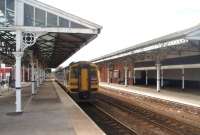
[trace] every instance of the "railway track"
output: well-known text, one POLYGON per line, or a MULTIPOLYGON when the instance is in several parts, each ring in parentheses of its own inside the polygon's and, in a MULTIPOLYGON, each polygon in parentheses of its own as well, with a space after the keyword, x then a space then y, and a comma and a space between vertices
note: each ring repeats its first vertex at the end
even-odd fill
POLYGON ((143 108, 120 100, 109 96, 103 93, 98 93, 96 96, 96 102, 88 103, 78 103, 81 108, 87 113, 106 134, 111 135, 166 135, 200 135, 200 129, 198 128, 184 123, 171 118, 151 111, 143 108))
POLYGON ((102 107, 114 117, 118 118, 118 120, 122 121, 131 128, 136 130, 137 133, 146 135, 157 134, 182 135, 199 135, 200 133, 200 129, 186 124, 175 120, 170 118, 153 112, 137 106, 112 98, 105 95, 101 94, 98 93, 97 98, 97 105, 102 107), (131 120, 130 117, 134 119, 135 120, 131 120))
POLYGON ((132 129, 131 129, 119 121, 117 120, 109 114, 103 110, 103 109, 99 107, 94 104, 88 103, 78 103, 79 105, 90 117, 107 135, 137 135, 135 131, 132 129))
MULTIPOLYGON (((107 135, 137 135, 135 131, 122 123, 103 110, 102 108, 95 105, 95 103, 81 102, 82 103, 77 103, 90 117, 107 135)), ((65 91, 67 94, 67 89, 61 83, 57 81, 57 82, 65 91)))

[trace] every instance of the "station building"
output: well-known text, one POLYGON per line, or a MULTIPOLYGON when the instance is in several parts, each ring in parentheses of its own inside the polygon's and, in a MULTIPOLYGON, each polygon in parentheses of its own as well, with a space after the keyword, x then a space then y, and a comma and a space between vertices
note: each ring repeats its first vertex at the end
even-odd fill
POLYGON ((199 78, 200 70, 200 24, 191 28, 180 31, 161 37, 142 43, 133 46, 125 49, 114 52, 92 60, 92 62, 96 63, 99 67, 100 73, 100 78, 102 82, 110 83, 119 84, 127 86, 137 85, 154 87, 159 92, 163 88, 173 88, 183 90, 195 89, 198 91, 200 87, 200 76, 199 78))
POLYGON ((6 66, 12 67, 15 71, 14 76, 15 74, 14 82, 15 80, 16 102, 16 112, 23 112, 22 107, 21 82, 27 80, 31 81, 32 85, 32 89, 31 90, 33 95, 37 94, 38 88, 45 78, 45 74, 47 69, 57 67, 79 50, 97 37, 100 32, 102 28, 100 25, 94 23, 51 6, 36 0, 0 0, 0 61, 6 64, 6 66))

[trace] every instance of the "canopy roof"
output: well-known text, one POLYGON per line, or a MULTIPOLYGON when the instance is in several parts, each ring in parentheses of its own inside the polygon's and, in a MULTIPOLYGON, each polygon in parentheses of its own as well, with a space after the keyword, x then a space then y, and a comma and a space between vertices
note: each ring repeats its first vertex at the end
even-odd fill
POLYGON ((199 51, 200 47, 199 43, 200 37, 200 25, 199 25, 180 31, 176 32, 157 38, 153 39, 149 41, 138 44, 109 54, 107 54, 98 58, 91 60, 91 61, 96 63, 100 62, 114 59, 129 56, 133 56, 145 54, 150 53, 155 55, 159 55, 157 54, 162 51, 163 54, 170 54, 170 52, 183 50, 188 51, 193 51, 193 53, 199 51))
MULTIPOLYGON (((25 50, 32 50, 34 55, 38 58, 40 62, 51 68, 55 68, 84 46, 85 45, 97 37, 100 32, 102 27, 96 24, 53 7, 40 2, 36 0, 1 0, 0 4, 0 57, 5 63, 12 64, 14 58, 13 51, 14 53, 16 48, 15 31, 20 30, 24 33, 34 33, 36 40, 35 44, 27 49, 25 50)), ((27 55, 24 55, 25 60, 27 55)))

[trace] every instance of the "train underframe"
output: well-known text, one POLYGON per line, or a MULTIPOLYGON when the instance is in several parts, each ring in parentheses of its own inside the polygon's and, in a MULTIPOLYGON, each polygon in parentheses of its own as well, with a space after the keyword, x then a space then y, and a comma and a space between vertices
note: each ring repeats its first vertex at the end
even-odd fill
POLYGON ((96 95, 96 91, 81 91, 79 92, 69 92, 69 94, 72 98, 78 102, 94 102, 95 100, 96 95))

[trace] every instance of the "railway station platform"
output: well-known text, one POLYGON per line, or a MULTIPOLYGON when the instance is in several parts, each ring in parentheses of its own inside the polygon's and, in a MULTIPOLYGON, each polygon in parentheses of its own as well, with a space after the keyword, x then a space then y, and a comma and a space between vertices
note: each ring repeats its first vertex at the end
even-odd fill
POLYGON ((15 94, 13 93, 9 95, 3 96, 0 97, 0 127, 1 135, 25 135, 29 134, 38 135, 88 135, 100 135, 104 134, 102 130, 81 110, 78 106, 63 90, 57 83, 52 80, 48 80, 43 83, 39 88, 36 95, 31 96, 31 86, 22 88, 22 105, 23 113, 15 113, 15 94))
POLYGON ((154 87, 139 85, 135 86, 127 86, 116 84, 114 84, 102 82, 100 84, 101 87, 110 89, 115 90, 124 91, 129 93, 133 93, 137 94, 151 97, 174 102, 187 105, 196 107, 200 107, 200 91, 189 89, 182 90, 173 88, 165 88, 160 90, 162 91, 158 92, 156 91, 154 87))

